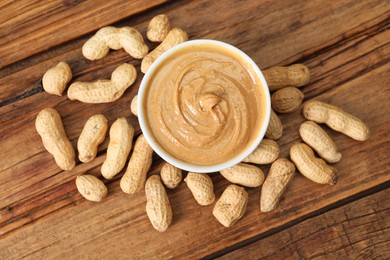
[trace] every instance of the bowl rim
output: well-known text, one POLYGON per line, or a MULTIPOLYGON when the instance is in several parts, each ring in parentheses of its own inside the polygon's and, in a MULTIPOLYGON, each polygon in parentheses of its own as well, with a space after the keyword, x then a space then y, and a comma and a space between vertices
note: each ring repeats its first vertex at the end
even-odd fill
POLYGON ((138 100, 137 104, 138 114, 138 118, 141 130, 150 146, 162 159, 176 167, 191 172, 202 173, 217 172, 235 165, 241 162, 255 150, 263 139, 269 124, 271 109, 271 101, 268 86, 264 76, 255 62, 245 53, 236 47, 227 43, 221 41, 206 39, 198 39, 184 42, 173 47, 165 52, 154 61, 145 74, 141 82, 138 94, 138 100), (152 75, 162 62, 164 61, 174 53, 183 48, 195 45, 207 45, 213 45, 225 48, 235 53, 243 58, 252 68, 259 78, 265 97, 266 102, 265 109, 266 109, 263 124, 258 135, 248 147, 236 156, 225 162, 212 165, 199 165, 182 161, 182 160, 176 158, 163 148, 154 137, 151 130, 147 125, 145 118, 145 113, 143 103, 145 97, 145 93, 152 75))

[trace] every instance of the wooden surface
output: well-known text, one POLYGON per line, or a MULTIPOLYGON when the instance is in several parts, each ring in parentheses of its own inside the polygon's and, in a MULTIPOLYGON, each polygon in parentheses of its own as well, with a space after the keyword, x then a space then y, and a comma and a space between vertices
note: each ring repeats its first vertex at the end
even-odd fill
MULTIPOLYGON (((389 246, 390 122, 390 84, 389 72, 390 42, 389 21, 390 7, 387 1, 380 0, 362 1, 296 1, 288 0, 266 1, 234 0, 212 1, 79 1, 75 0, 57 1, 10 0, 0 2, 0 259, 35 258, 97 259, 182 258, 211 258, 225 255, 226 259, 267 257, 271 259, 289 258, 390 258, 389 246), (73 171, 61 171, 44 148, 34 126, 35 117, 40 110, 52 106, 61 113, 66 131, 74 146, 85 122, 92 114, 103 113, 111 123, 118 117, 124 116, 139 129, 137 118, 131 115, 129 108, 130 100, 136 93, 142 77, 140 73, 136 83, 118 101, 108 104, 90 105, 43 93, 40 79, 48 68, 63 60, 69 63, 74 73, 73 80, 92 80, 108 77, 120 63, 129 62, 139 67, 140 61, 132 59, 123 50, 112 52, 102 60, 91 62, 81 56, 81 46, 98 28, 110 24, 117 26, 129 25, 137 28, 145 35, 147 23, 155 14, 167 13, 173 25, 188 31, 190 39, 208 38, 225 41, 242 49, 262 68, 299 62, 309 66, 312 75, 310 84, 302 88, 306 100, 314 98, 340 106, 364 120, 372 128, 372 136, 367 142, 358 142, 326 128, 343 155, 343 159, 333 166, 339 170, 339 182, 333 187, 313 183, 298 174, 286 192, 278 208, 271 213, 261 213, 259 209, 259 189, 247 189, 250 196, 247 212, 235 226, 228 229, 219 224, 211 214, 213 205, 204 207, 198 206, 184 183, 168 193, 174 211, 174 222, 168 231, 162 234, 153 229, 145 214, 145 196, 143 192, 129 196, 120 191, 119 184, 121 174, 112 180, 106 181, 109 191, 107 199, 100 203, 88 202, 78 194, 74 181, 76 176, 85 173, 100 176, 100 167, 105 158, 108 137, 99 149, 98 158, 87 164, 78 163, 73 171)), ((304 120, 300 111, 280 116, 284 126, 284 135, 278 142, 283 157, 287 157, 290 145, 299 140, 298 127, 304 120)), ((215 185, 217 198, 229 183, 218 174, 210 174, 215 185)), ((158 173, 161 160, 156 156, 151 173, 158 173)), ((266 173, 269 167, 260 166, 266 173)))

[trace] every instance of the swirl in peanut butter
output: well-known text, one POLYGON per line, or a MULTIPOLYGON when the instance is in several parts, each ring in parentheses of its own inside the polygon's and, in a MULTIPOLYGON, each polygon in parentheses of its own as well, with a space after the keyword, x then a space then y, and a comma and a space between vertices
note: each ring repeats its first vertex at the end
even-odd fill
POLYGON ((265 107, 265 98, 260 85, 260 81, 243 59, 226 49, 210 45, 190 46, 164 61, 154 73, 145 100, 147 122, 155 138, 164 149, 182 161, 200 165, 210 165, 224 162, 236 156, 246 149, 256 137, 264 119, 265 107))

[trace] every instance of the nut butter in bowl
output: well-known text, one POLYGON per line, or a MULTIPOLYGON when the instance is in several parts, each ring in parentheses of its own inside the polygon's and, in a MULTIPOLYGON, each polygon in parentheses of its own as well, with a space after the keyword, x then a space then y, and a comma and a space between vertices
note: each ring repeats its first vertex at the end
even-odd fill
POLYGON ((193 40, 178 45, 167 51, 156 60, 149 69, 142 80, 138 96, 138 106, 140 126, 147 140, 156 153, 165 160, 175 166, 184 170, 195 172, 215 172, 232 166, 240 162, 245 158, 258 146, 264 135, 269 122, 270 112, 270 97, 267 84, 259 68, 245 53, 233 46, 219 41, 211 40, 193 40))

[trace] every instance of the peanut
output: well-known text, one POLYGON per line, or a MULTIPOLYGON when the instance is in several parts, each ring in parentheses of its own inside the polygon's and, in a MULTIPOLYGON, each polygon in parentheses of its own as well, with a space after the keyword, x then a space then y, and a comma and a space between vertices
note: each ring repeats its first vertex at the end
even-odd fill
POLYGON ((107 152, 107 156, 101 168, 101 172, 104 178, 109 179, 113 178, 116 174, 120 172, 124 167, 129 154, 132 147, 132 141, 134 134, 134 127, 128 124, 127 120, 124 118, 118 118, 112 125, 109 133, 110 137, 110 141, 108 145, 107 152))
POLYGON ((326 164, 324 160, 315 157, 313 150, 307 145, 302 143, 298 143, 293 145, 290 149, 290 155, 291 159, 294 163, 298 169, 304 176, 313 181, 320 184, 328 184, 333 185, 337 183, 336 169, 326 164))
POLYGON ((163 183, 164 183, 167 188, 173 189, 175 188, 179 185, 182 180, 182 170, 168 163, 164 163, 164 164, 160 172, 160 175, 163 183))
POLYGON ((138 109, 137 107, 138 103, 137 105, 138 101, 138 95, 135 95, 131 102, 130 109, 132 113, 132 114, 138 117, 138 109))
POLYGON ((146 209, 147 215, 150 221, 153 226, 157 231, 162 232, 166 231, 171 224, 172 223, 173 215, 171 207, 168 196, 164 187, 158 175, 150 176, 146 182, 145 187, 146 198, 147 200, 146 209))
POLYGON ((105 103, 112 102, 118 100, 122 96, 126 89, 132 85, 136 79, 137 74, 136 70, 134 66, 130 64, 124 63, 118 67, 114 70, 111 76, 111 80, 100 80, 93 82, 74 82, 69 88, 67 93, 69 99, 74 100, 78 100, 82 102, 89 103, 105 103))
POLYGON ((263 74, 267 82, 270 91, 273 91, 289 86, 301 87, 309 83, 310 78, 310 74, 309 69, 305 66, 301 64, 294 64, 287 67, 274 67, 263 71, 263 74))
POLYGON ((127 169, 122 178, 120 182, 120 186, 123 192, 130 194, 133 194, 141 190, 144 186, 147 174, 152 164, 152 160, 153 150, 149 145, 146 139, 142 133, 138 138, 134 146, 134 150, 129 161, 127 169))
POLYGON ((79 155, 80 162, 88 162, 94 159, 96 156, 99 144, 100 144, 104 141, 108 127, 108 122, 104 115, 99 114, 93 116, 88 119, 82 131, 78 140, 77 146, 79 155))
POLYGON ((280 151, 278 144, 273 140, 267 139, 263 139, 260 144, 247 158, 243 160, 243 162, 247 162, 259 164, 269 164, 276 160, 278 158, 280 151))
POLYGON ((103 182, 96 177, 92 175, 84 175, 80 176, 77 176, 76 181, 76 185, 77 189, 82 196, 86 199, 91 201, 98 202, 102 200, 106 197, 108 192, 107 188, 103 182))
POLYGON ((43 144, 45 148, 49 153, 53 155, 56 163, 62 170, 70 170, 74 168, 75 164, 75 152, 73 147, 71 143, 67 137, 59 113, 55 109, 51 108, 45 108, 38 113, 35 124, 37 132, 41 136, 43 144))
POLYGON ((147 37, 150 41, 155 42, 162 42, 165 38, 169 32, 170 28, 170 23, 167 15, 163 14, 162 14, 152 18, 152 19, 148 26, 147 31, 147 37))
POLYGON ((248 194, 244 188, 234 185, 229 185, 224 191, 220 198, 216 203, 213 210, 213 214, 220 223, 226 227, 230 227, 234 225, 244 214, 246 210, 248 201, 248 194))
POLYGON ((360 141, 364 141, 368 139, 370 135, 370 129, 363 121, 356 117, 346 112, 339 107, 315 100, 310 100, 304 104, 303 113, 306 118, 317 123, 324 123, 334 130, 341 132, 346 135, 356 140, 360 141))
POLYGON ((141 65, 141 70, 144 74, 148 70, 152 63, 163 53, 174 46, 179 44, 188 40, 188 36, 186 32, 179 28, 172 28, 161 44, 143 58, 141 65))
POLYGON ((273 140, 277 140, 282 137, 283 133, 283 127, 282 123, 280 119, 274 111, 275 110, 271 109, 270 119, 269 123, 265 136, 266 137, 273 140))
POLYGON ((72 77, 72 72, 68 64, 64 62, 60 62, 55 66, 49 69, 43 76, 42 81, 42 85, 45 91, 48 93, 56 95, 61 96, 67 85, 68 84, 72 77))
POLYGON ((283 113, 289 113, 294 111, 300 108, 301 105, 304 97, 304 94, 298 88, 292 87, 286 87, 279 90, 272 94, 271 101, 272 107, 276 112, 283 113))
POLYGON ((258 187, 263 183, 264 179, 264 174, 261 169, 255 166, 247 164, 241 163, 227 169, 220 171, 221 175, 229 181, 235 184, 237 184, 248 187, 258 187))
POLYGON ((104 57, 108 54, 110 49, 118 50, 122 48, 132 57, 137 59, 141 59, 149 52, 148 46, 144 42, 143 38, 139 31, 134 28, 130 27, 114 28, 116 27, 108 26, 102 28, 82 46, 82 53, 84 57, 90 60, 95 60, 100 59, 104 57))
POLYGON ((198 204, 203 205, 208 205, 214 202, 215 198, 214 189, 213 184, 211 179, 207 174, 199 173, 195 173, 189 172, 187 176, 184 181, 185 181, 187 185, 194 197, 198 204))
POLYGON ((301 138, 304 140, 303 141, 316 151, 321 157, 330 163, 335 163, 341 160, 342 155, 338 151, 336 145, 331 138, 320 126, 315 123, 311 121, 307 121, 302 124, 301 125, 299 130, 301 138))
POLYGON ((292 162, 287 159, 283 158, 279 158, 272 164, 268 174, 263 184, 261 192, 260 204, 260 208, 262 212, 267 212, 275 209, 277 204, 291 181, 295 173, 295 166, 292 162))

